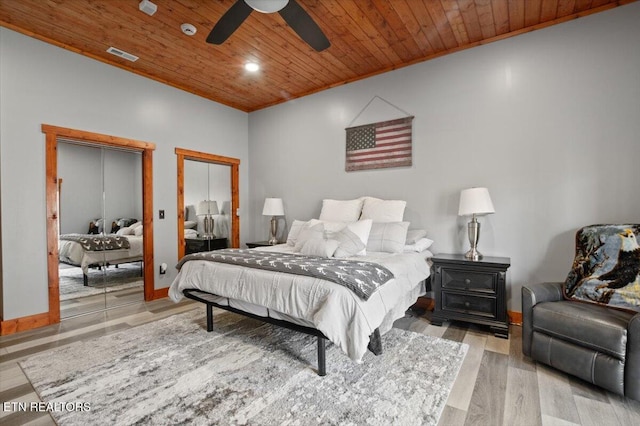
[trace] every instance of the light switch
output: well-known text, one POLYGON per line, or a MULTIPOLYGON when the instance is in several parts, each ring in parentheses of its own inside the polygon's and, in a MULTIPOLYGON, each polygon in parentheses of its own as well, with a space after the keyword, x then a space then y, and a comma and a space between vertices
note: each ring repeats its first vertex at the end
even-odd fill
POLYGON ((165 217, 165 211, 163 210, 159 210, 159 219, 164 219, 165 217))

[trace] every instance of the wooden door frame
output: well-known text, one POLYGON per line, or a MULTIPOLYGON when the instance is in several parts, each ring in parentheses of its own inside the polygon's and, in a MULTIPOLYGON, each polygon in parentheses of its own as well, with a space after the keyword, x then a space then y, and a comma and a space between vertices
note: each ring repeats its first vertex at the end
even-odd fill
POLYGON ((129 151, 142 153, 143 237, 144 281, 144 300, 149 301, 155 298, 154 282, 153 223, 153 154, 155 144, 147 142, 72 129, 42 124, 42 131, 46 136, 46 208, 48 288, 49 296, 49 310, 48 314, 49 324, 60 323, 60 306, 58 258, 58 178, 57 149, 58 139, 66 139, 89 145, 117 148, 129 151))
POLYGON ((175 152, 177 156, 177 192, 178 258, 181 259, 185 254, 184 221, 185 221, 184 202, 184 160, 191 160, 227 166, 230 166, 231 188, 231 227, 232 231, 231 240, 231 247, 235 248, 239 248, 240 223, 238 214, 239 204, 239 168, 240 160, 236 158, 222 156, 195 151, 179 148, 175 148, 175 152))

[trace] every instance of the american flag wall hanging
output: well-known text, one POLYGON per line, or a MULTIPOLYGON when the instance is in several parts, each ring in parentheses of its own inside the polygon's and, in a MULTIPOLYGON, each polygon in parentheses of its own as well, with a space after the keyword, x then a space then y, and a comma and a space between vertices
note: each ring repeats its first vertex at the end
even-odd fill
POLYGON ((346 128, 346 171, 352 171, 383 168, 412 166, 412 121, 414 116, 346 128))

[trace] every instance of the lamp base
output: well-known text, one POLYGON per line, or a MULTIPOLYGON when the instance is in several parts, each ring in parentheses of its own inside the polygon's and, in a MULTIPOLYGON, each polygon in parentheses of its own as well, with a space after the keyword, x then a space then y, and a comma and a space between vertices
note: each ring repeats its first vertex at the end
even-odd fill
POLYGON ((465 258, 475 261, 479 260, 483 258, 483 254, 479 253, 477 249, 473 248, 466 253, 465 254, 465 258))
POLYGON ((204 233, 203 238, 208 240, 211 239, 215 239, 215 236, 213 232, 214 226, 214 220, 211 215, 207 214, 204 218, 204 233))
POLYGON ((477 220, 474 213, 472 219, 468 224, 468 235, 470 246, 470 250, 465 254, 465 258, 476 261, 482 259, 482 254, 477 250, 477 246, 480 234, 480 224, 477 220))
POLYGON ((276 237, 277 233, 277 218, 274 216, 272 216, 270 224, 270 237, 268 241, 269 245, 275 245, 279 244, 279 242, 276 237))

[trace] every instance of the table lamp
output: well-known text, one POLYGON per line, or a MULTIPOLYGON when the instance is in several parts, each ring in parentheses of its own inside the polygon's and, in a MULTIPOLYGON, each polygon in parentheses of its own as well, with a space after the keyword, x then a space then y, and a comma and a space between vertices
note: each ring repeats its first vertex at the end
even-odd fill
POLYGON ((204 233, 203 237, 207 239, 215 238, 215 235, 213 234, 214 224, 214 220, 212 216, 219 214, 218 206, 216 201, 212 200, 204 200, 199 203, 196 209, 196 215, 200 216, 204 216, 203 222, 204 224, 204 233))
POLYGON ((270 233, 269 244, 272 245, 278 244, 277 236, 277 221, 276 216, 284 216, 283 200, 279 198, 266 198, 265 201, 262 214, 266 216, 272 216, 270 224, 270 233))
POLYGON ((469 188, 461 191, 458 216, 465 216, 471 215, 472 219, 468 224, 468 236, 470 244, 470 249, 465 255, 466 258, 472 260, 478 260, 482 259, 482 254, 478 252, 477 247, 480 234, 480 224, 477 220, 477 216, 494 213, 495 211, 487 188, 469 188))

